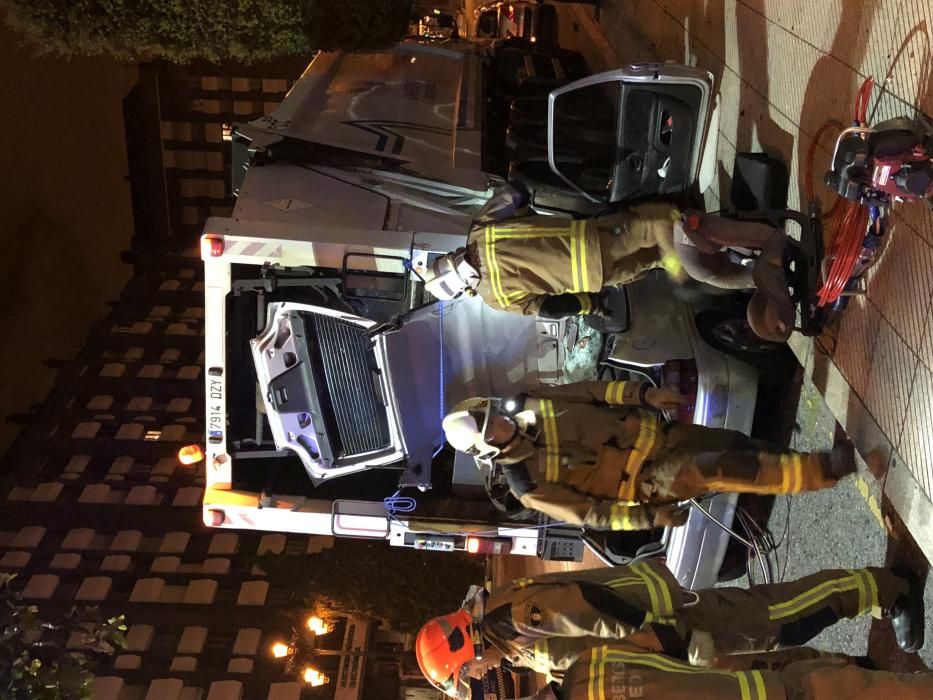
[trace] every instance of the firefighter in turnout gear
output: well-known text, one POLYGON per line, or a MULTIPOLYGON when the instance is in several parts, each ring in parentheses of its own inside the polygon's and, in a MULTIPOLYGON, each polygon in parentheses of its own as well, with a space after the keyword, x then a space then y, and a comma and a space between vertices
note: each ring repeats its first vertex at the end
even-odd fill
POLYGON ((850 443, 841 443, 828 453, 801 453, 777 449, 735 431, 681 423, 663 423, 655 412, 646 409, 671 409, 686 401, 675 391, 655 388, 644 382, 596 381, 545 388, 510 401, 479 397, 460 402, 442 423, 450 445, 481 460, 494 460, 503 470, 513 495, 527 508, 538 510, 554 519, 596 530, 632 530, 683 524, 688 514, 677 503, 711 492, 736 492, 768 495, 797 493, 830 487, 855 470, 854 451, 850 443))
POLYGON ((802 659, 780 655, 751 655, 733 670, 694 667, 674 657, 642 648, 627 641, 597 646, 585 651, 569 669, 560 683, 553 682, 526 700, 875 700, 882 698, 901 700, 928 700, 933 697, 933 672, 900 673, 863 668, 848 657, 814 654, 802 659))
POLYGON ((464 293, 477 294, 488 304, 500 310, 554 318, 576 315, 600 316, 600 328, 611 331, 605 320, 613 315, 612 288, 635 281, 650 269, 663 268, 679 283, 690 277, 726 289, 757 289, 749 305, 749 324, 761 338, 784 343, 793 331, 794 308, 784 275, 783 254, 786 238, 782 230, 756 223, 727 220, 697 212, 685 214, 667 203, 646 203, 602 217, 574 221, 539 215, 521 215, 519 192, 505 187, 486 205, 470 235, 466 247, 435 260, 426 289, 438 299, 452 299, 464 293), (721 250, 729 245, 762 250, 754 268, 731 264, 721 250))
POLYGON ((429 621, 420 629, 415 646, 420 668, 433 685, 452 697, 462 697, 465 676, 479 677, 503 660, 557 677, 581 655, 594 646, 621 640, 644 651, 677 659, 677 666, 732 667, 732 655, 759 653, 800 646, 840 619, 870 614, 891 619, 899 646, 906 651, 915 651, 923 644, 922 584, 911 576, 883 568, 825 571, 795 581, 741 588, 713 588, 695 592, 682 588, 659 560, 651 560, 631 565, 521 578, 491 592, 473 588, 461 610, 429 621))

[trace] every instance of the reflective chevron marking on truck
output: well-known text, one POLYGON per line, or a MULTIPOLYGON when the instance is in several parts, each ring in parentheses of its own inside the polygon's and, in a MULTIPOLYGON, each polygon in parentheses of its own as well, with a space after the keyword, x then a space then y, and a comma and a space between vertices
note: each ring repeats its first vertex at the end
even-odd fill
POLYGON ((360 129, 377 137, 377 141, 374 150, 381 152, 385 152, 391 137, 392 141, 391 154, 396 155, 401 154, 407 137, 402 134, 396 132, 400 130, 445 135, 452 135, 451 129, 403 121, 385 120, 346 120, 345 124, 360 129))
POLYGON ((251 241, 245 240, 225 239, 224 255, 235 255, 247 257, 274 258, 281 257, 281 247, 280 243, 251 241))

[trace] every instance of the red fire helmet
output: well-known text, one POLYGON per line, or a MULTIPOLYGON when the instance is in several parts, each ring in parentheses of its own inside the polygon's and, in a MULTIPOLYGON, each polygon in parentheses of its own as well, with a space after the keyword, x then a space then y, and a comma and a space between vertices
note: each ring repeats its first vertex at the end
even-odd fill
POLYGON ((464 664, 475 658, 475 651, 471 636, 472 616, 467 610, 461 609, 453 613, 431 619, 420 629, 415 642, 416 657, 422 672, 432 685, 450 697, 459 697, 458 688, 464 664))

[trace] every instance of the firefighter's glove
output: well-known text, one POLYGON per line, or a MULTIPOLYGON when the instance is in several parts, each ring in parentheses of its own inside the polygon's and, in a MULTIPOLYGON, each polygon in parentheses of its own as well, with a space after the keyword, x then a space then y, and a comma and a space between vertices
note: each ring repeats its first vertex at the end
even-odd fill
POLYGON ((654 516, 654 527, 679 527, 686 524, 689 514, 689 508, 682 507, 678 505, 662 506, 656 510, 654 516))
POLYGON ((661 259, 661 266, 672 280, 678 283, 683 283, 687 281, 689 277, 676 252, 672 251, 665 252, 661 259))
POLYGON ((676 390, 662 387, 661 388, 649 387, 645 394, 645 404, 660 411, 669 410, 675 410, 681 406, 687 405, 689 401, 687 397, 681 394, 676 390))

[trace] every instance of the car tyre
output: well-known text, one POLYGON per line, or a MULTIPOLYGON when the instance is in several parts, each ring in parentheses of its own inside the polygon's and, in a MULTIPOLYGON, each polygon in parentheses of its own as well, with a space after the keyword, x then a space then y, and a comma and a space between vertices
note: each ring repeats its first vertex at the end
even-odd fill
POLYGON ((784 345, 759 338, 751 329, 746 318, 734 312, 722 311, 703 311, 696 315, 696 326, 702 338, 712 347, 741 359, 751 361, 763 359, 779 351, 784 345))

